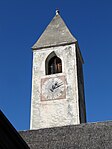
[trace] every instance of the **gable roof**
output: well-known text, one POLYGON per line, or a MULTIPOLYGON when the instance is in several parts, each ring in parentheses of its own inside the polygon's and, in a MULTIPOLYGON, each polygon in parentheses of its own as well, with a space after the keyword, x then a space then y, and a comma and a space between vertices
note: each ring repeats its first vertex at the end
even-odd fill
POLYGON ((30 149, 112 149, 112 123, 111 121, 109 122, 101 122, 84 124, 67 126, 53 128, 49 128, 37 130, 31 130, 27 131, 19 132, 20 134, 30 147, 30 149))
POLYGON ((70 32, 66 25, 65 24, 63 20, 59 14, 56 14, 52 20, 43 33, 37 41, 33 46, 32 49, 37 49, 49 47, 53 46, 57 46, 66 44, 75 43, 77 41, 70 32))

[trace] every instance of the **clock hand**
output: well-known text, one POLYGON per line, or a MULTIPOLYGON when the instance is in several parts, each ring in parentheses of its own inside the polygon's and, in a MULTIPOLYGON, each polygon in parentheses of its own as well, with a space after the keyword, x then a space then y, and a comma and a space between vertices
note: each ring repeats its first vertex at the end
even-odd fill
POLYGON ((53 92, 53 89, 51 89, 49 90, 53 92))
POLYGON ((53 84, 50 90, 50 91, 54 92, 52 91, 57 87, 54 85, 53 84))
POLYGON ((49 90, 53 92, 55 89, 63 85, 62 81, 61 83, 60 81, 59 85, 57 81, 54 85, 52 85, 51 89, 49 90))
POLYGON ((57 85, 52 85, 52 89, 54 90, 56 86, 57 85))
POLYGON ((64 84, 61 82, 60 83, 56 82, 55 85, 52 86, 53 90, 61 86, 62 85, 64 84))
POLYGON ((59 85, 55 86, 55 89, 63 85, 64 84, 57 84, 59 85))
POLYGON ((59 86, 63 85, 63 82, 61 82, 58 84, 59 86))

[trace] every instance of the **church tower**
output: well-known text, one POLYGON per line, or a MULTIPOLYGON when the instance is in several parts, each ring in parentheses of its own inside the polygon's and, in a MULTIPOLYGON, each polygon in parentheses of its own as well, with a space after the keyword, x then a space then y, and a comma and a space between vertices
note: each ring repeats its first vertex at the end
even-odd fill
POLYGON ((79 124, 86 122, 86 116, 85 105, 84 92, 83 69, 82 70, 83 59, 76 38, 72 35, 59 14, 59 11, 56 11, 56 14, 39 39, 37 41, 32 48, 33 50, 33 58, 32 91, 31 108, 31 112, 30 129, 37 129, 54 127, 79 124))

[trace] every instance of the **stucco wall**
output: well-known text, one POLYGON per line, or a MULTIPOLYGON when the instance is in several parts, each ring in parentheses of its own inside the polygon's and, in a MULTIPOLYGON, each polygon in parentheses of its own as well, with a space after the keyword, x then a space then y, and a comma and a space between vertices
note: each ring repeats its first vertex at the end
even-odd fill
POLYGON ((34 50, 33 53, 33 67, 32 86, 32 92, 31 111, 31 123, 30 128, 32 129, 36 129, 53 127, 69 125, 78 124, 80 123, 79 118, 79 113, 78 94, 77 78, 76 59, 76 49, 75 44, 71 44, 71 45, 47 48, 39 50, 34 50), (65 78, 66 98, 64 99, 53 100, 47 101, 41 101, 41 79, 49 77, 59 77, 61 76, 65 76, 65 78), (55 74, 51 75, 45 75, 45 61, 49 54, 54 51, 57 56, 62 60, 62 73, 55 74))

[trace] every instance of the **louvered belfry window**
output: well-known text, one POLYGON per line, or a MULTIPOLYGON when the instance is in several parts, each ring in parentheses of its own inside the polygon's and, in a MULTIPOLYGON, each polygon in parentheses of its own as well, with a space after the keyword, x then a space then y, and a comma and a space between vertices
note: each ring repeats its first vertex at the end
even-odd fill
POLYGON ((56 56, 52 57, 49 61, 48 66, 48 74, 51 75, 49 74, 61 73, 62 71, 62 64, 61 59, 56 56))

